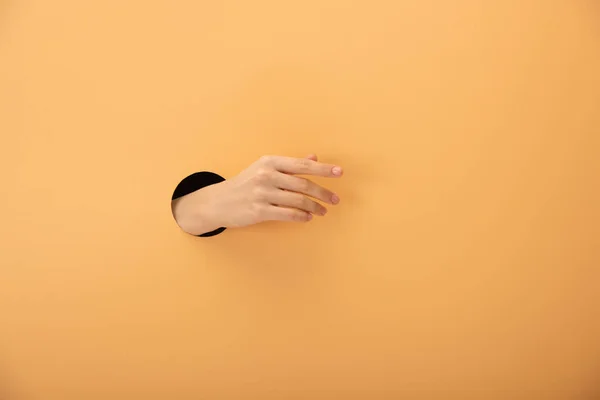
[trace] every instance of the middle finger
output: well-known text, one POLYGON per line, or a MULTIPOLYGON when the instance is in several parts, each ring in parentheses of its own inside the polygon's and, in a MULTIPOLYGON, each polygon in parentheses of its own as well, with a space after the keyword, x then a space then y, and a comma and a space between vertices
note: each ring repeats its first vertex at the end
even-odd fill
POLYGON ((278 188, 304 194, 330 204, 335 204, 339 203, 339 197, 331 191, 305 178, 281 173, 276 174, 274 183, 278 188))

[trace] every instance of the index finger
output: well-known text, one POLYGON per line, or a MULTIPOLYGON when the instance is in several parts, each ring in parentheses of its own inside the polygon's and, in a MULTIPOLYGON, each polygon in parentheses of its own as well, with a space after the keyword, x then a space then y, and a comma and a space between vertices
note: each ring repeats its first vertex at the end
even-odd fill
POLYGON ((274 165, 275 169, 281 172, 289 174, 295 174, 310 175, 328 177, 340 177, 343 173, 342 167, 336 165, 323 163, 306 158, 278 157, 274 160, 274 165))

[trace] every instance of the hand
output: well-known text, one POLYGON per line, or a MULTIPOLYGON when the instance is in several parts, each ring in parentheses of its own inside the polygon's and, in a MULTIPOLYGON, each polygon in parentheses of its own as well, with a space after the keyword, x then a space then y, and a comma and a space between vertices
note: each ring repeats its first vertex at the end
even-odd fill
POLYGON ((308 179, 294 175, 309 175, 327 177, 340 177, 343 173, 342 167, 318 162, 316 156, 312 155, 304 159, 278 156, 263 156, 234 178, 199 190, 174 201, 173 210, 175 218, 182 229, 189 233, 197 235, 209 232, 220 227, 234 228, 256 224, 265 221, 283 221, 306 222, 311 220, 313 215, 324 216, 328 209, 313 199, 334 205, 340 202, 338 195, 308 179))

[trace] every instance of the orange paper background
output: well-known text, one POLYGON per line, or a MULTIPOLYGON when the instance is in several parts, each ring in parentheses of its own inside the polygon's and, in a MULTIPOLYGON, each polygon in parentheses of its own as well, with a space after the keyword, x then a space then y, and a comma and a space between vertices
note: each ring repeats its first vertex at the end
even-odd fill
POLYGON ((600 240, 600 6, 586 0, 430 1, 358 0, 150 1, 0 0, 0 133, 1 137, 0 260, 0 389, 7 400, 134 399, 590 399, 599 382, 600 240), (303 157, 311 152, 346 168, 343 180, 317 180, 341 194, 341 204, 309 224, 262 224, 209 238, 194 238, 179 231, 170 213, 170 194, 181 178, 200 170, 212 170, 229 179, 264 153, 303 157))

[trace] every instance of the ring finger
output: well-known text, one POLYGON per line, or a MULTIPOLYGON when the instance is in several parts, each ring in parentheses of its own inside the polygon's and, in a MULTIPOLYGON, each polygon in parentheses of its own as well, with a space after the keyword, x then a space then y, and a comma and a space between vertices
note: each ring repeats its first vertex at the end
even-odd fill
POLYGON ((283 190, 274 190, 269 199, 270 203, 276 205, 294 208, 318 215, 324 215, 328 211, 324 206, 302 194, 283 190))

